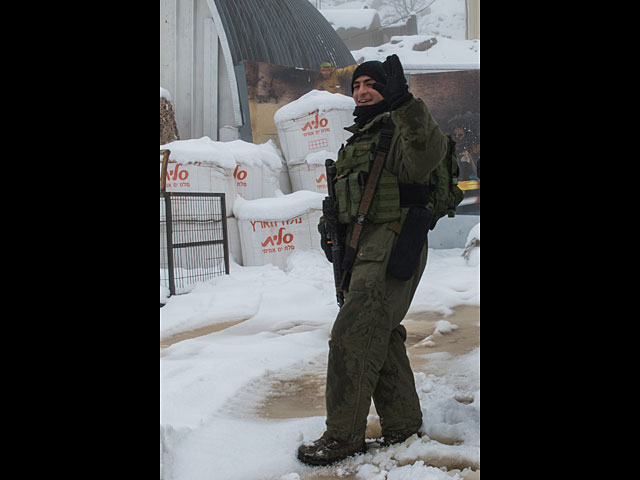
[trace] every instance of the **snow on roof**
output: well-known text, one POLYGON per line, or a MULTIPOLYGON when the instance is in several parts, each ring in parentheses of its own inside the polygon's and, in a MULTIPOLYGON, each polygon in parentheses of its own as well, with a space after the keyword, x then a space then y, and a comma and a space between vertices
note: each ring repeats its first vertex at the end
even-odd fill
POLYGON ((317 110, 320 112, 325 112, 333 109, 354 111, 355 103, 352 97, 336 93, 335 94, 327 91, 313 90, 277 110, 274 115, 274 122, 277 124, 301 117, 317 110))
POLYGON ((329 21, 335 30, 342 28, 346 29, 353 28, 363 29, 371 27, 377 16, 379 21, 379 15, 377 10, 371 9, 324 9, 319 12, 329 21))
POLYGON ((480 69, 480 40, 456 40, 436 35, 412 35, 410 36, 393 36, 388 43, 374 47, 367 47, 351 52, 358 63, 373 60, 384 61, 388 55, 397 54, 406 73, 417 73, 437 69, 449 69, 453 70, 480 69))

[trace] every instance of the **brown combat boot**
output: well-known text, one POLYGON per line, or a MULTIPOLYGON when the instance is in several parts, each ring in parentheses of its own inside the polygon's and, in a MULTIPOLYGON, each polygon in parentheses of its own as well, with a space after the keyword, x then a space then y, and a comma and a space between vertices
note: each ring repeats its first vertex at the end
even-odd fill
POLYGON ((364 439, 352 442, 339 441, 332 438, 327 431, 319 439, 311 443, 306 443, 301 445, 298 450, 298 459, 302 462, 310 465, 319 466, 328 465, 344 459, 352 455, 366 452, 367 448, 364 439))
POLYGON ((379 444, 384 447, 404 442, 407 439, 416 433, 420 438, 423 434, 419 430, 421 426, 420 424, 419 426, 400 430, 383 432, 383 436, 379 444))

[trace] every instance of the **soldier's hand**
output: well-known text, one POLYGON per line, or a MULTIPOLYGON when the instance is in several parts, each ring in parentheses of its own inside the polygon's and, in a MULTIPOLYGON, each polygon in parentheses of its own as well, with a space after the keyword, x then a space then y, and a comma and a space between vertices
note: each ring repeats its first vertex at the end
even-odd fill
POLYGON ((393 110, 411 98, 412 94, 408 92, 408 87, 401 62, 396 54, 387 57, 383 65, 387 78, 387 84, 376 82, 373 86, 385 99, 390 106, 390 110, 393 110))

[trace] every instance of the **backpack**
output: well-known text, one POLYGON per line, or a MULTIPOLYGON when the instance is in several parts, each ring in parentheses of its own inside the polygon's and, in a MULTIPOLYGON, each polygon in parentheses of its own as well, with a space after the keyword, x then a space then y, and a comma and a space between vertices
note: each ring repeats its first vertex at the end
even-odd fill
POLYGON ((433 217, 433 222, 430 227, 431 231, 435 226, 438 220, 446 215, 450 217, 454 217, 456 208, 462 201, 464 197, 464 193, 458 186, 459 169, 457 156, 455 148, 455 141, 451 138, 450 134, 446 134, 448 141, 448 150, 446 156, 434 169, 430 174, 428 193, 428 199, 426 207, 433 217))

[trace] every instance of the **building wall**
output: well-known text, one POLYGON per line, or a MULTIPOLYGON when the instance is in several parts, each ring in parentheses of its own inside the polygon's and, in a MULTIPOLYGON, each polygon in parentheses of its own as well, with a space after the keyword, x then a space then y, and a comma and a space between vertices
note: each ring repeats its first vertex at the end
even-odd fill
POLYGON ((466 14, 466 39, 480 39, 480 0, 465 0, 466 14))
POLYGON ((406 24, 398 25, 390 27, 382 27, 378 13, 376 14, 370 26, 366 28, 358 28, 352 27, 347 29, 343 28, 336 29, 336 32, 351 51, 358 50, 365 47, 379 46, 390 41, 391 37, 398 35, 418 35, 417 24, 417 17, 414 15, 408 18, 406 24))
POLYGON ((224 54, 211 9, 212 0, 160 0, 160 85, 168 90, 172 97, 176 114, 176 122, 182 139, 197 138, 207 136, 214 140, 219 140, 219 130, 224 127, 239 127, 238 115, 234 114, 233 96, 238 97, 231 87, 224 54))
POLYGON ((351 28, 347 29, 341 28, 337 29, 336 32, 351 51, 358 50, 365 47, 374 46, 378 46, 384 43, 382 29, 379 27, 368 29, 351 28))

